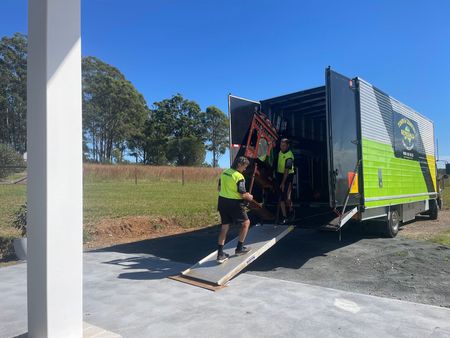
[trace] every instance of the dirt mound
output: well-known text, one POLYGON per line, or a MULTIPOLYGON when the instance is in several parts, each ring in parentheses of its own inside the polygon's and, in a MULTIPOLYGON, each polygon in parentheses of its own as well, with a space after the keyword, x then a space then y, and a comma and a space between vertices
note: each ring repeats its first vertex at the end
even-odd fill
POLYGON ((88 231, 88 237, 85 241, 85 247, 90 248, 97 248, 104 247, 116 244, 127 243, 147 239, 166 236, 194 230, 184 228, 180 226, 175 218, 161 217, 156 217, 136 216, 134 217, 128 217, 109 219, 103 219, 97 223, 88 231))

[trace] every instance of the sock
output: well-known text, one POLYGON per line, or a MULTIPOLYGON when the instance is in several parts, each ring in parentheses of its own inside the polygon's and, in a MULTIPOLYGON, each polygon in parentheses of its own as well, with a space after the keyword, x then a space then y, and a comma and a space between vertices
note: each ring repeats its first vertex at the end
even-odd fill
POLYGON ((238 241, 237 247, 236 250, 242 250, 243 244, 243 242, 238 241))
POLYGON ((218 245, 218 255, 223 254, 223 249, 224 245, 218 245))

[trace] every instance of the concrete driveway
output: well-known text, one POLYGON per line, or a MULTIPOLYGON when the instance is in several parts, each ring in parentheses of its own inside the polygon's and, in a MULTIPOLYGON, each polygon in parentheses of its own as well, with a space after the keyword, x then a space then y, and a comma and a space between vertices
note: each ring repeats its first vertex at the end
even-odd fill
MULTIPOLYGON (((230 286, 216 293, 174 281, 166 278, 190 266, 151 255, 104 251, 84 253, 84 321, 127 337, 350 337, 450 337, 450 309, 337 290, 328 288, 244 273, 231 281, 230 286)), ((26 263, 0 268, 0 291, 2 298, 0 305, 0 337, 12 337, 26 333, 26 263)))

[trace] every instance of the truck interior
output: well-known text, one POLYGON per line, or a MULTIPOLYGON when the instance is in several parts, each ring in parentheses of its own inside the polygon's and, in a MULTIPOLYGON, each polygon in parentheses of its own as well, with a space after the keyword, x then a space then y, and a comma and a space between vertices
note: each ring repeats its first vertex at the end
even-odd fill
POLYGON ((292 206, 295 211, 295 219, 303 224, 306 217, 321 215, 338 218, 339 226, 332 227, 338 229, 344 224, 343 217, 348 209, 355 213, 358 209, 345 208, 358 205, 359 199, 357 191, 350 194, 360 161, 358 155, 358 141, 354 81, 327 68, 326 73, 326 85, 258 101, 254 101, 231 95, 229 97, 230 127, 230 155, 232 163, 240 155, 246 156, 257 165, 250 166, 246 174, 256 200, 269 211, 278 215, 279 190, 272 178, 277 165, 277 157, 279 150, 279 141, 283 138, 289 138, 290 148, 294 154, 296 171, 294 175, 293 188, 291 195, 292 206), (333 134, 333 144, 329 136, 333 134))
MULTIPOLYGON (((330 195, 328 177, 328 137, 326 115, 326 87, 322 86, 260 101, 246 108, 246 112, 251 112, 251 116, 260 116, 251 120, 241 121, 246 114, 242 114, 244 103, 238 99, 233 106, 241 109, 239 116, 239 126, 248 126, 245 135, 246 142, 240 141, 241 147, 236 155, 244 155, 251 159, 257 159, 259 175, 251 189, 255 199, 263 204, 273 215, 277 215, 278 198, 279 194, 266 179, 276 167, 276 161, 279 150, 279 140, 287 137, 290 141, 290 149, 294 153, 296 170, 294 176, 293 189, 291 194, 292 206, 295 211, 295 218, 304 223, 305 218, 318 215, 325 215, 335 217, 330 207, 330 195), (271 148, 271 154, 267 156, 261 156, 270 152, 267 147, 271 148), (264 123, 265 116, 270 122, 264 123), (261 112, 263 114, 253 113, 255 111, 261 112), (276 146, 268 147, 268 143, 276 146), (278 141, 274 142, 275 137, 278 141)), ((244 135, 244 131, 239 129, 235 123, 233 136, 244 135)), ((252 182, 251 177, 255 167, 251 166, 247 174, 248 182, 252 182)))
POLYGON ((293 192, 291 197, 295 207, 304 206, 329 206, 330 197, 329 193, 328 176, 327 142, 328 144, 326 121, 326 93, 325 86, 323 86, 261 101, 261 109, 270 119, 280 138, 288 138, 290 142, 290 148, 294 154, 296 172, 294 178, 293 192))

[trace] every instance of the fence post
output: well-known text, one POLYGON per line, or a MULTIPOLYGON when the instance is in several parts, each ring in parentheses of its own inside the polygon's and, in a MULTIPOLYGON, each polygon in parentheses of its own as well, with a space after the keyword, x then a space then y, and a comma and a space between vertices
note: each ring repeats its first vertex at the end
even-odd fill
POLYGON ((182 168, 182 184, 184 187, 185 183, 185 177, 184 168, 182 168))
POLYGON ((137 185, 137 169, 135 166, 134 175, 135 181, 135 185, 137 185))

